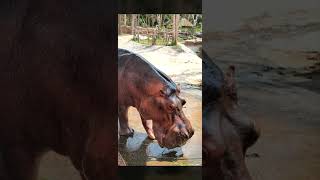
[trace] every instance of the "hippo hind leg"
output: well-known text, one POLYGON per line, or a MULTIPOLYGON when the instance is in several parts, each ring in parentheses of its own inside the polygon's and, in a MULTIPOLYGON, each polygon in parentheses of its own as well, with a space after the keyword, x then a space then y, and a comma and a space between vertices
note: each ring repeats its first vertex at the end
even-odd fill
POLYGON ((128 120, 128 108, 130 107, 124 106, 119 106, 118 112, 119 114, 119 126, 120 124, 119 130, 119 134, 122 136, 133 136, 134 132, 134 130, 133 129, 129 127, 128 120))

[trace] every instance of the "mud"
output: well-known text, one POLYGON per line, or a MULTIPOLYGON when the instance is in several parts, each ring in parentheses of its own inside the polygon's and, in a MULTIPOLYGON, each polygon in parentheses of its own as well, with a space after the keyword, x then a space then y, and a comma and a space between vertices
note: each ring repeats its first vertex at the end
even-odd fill
MULTIPOLYGON (((234 2, 229 9, 231 13, 222 22, 215 18, 207 18, 210 22, 205 22, 204 32, 208 32, 203 44, 204 48, 217 64, 224 69, 231 64, 236 65, 239 96, 239 103, 249 115, 256 119, 261 128, 262 134, 257 143, 249 150, 246 161, 250 172, 254 180, 299 180, 303 179, 314 180, 320 179, 320 110, 320 78, 319 74, 320 30, 320 9, 316 9, 315 1, 308 0, 303 2, 293 1, 282 3, 272 1, 262 5, 257 2, 249 1, 251 6, 237 6, 234 2)), ((221 17, 218 12, 221 7, 216 7, 209 12, 215 12, 214 17, 221 17)), ((204 7, 214 7, 209 5, 204 0, 204 7)), ((221 3, 227 7, 228 3, 221 3)))

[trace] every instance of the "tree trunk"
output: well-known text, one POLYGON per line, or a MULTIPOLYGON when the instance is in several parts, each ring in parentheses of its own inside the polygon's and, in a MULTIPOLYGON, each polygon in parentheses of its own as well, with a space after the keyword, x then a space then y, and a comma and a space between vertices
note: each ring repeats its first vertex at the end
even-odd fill
POLYGON ((159 14, 157 16, 157 22, 159 27, 161 27, 162 21, 162 16, 163 15, 159 14))
POLYGON ((196 15, 195 16, 193 19, 193 27, 195 27, 197 23, 198 19, 198 17, 200 16, 196 15))
POLYGON ((148 28, 149 26, 149 16, 150 15, 146 14, 146 22, 148 28))
POLYGON ((126 27, 127 22, 127 18, 125 13, 123 16, 124 16, 124 24, 126 27))
MULTIPOLYGON (((140 14, 136 15, 136 20, 135 25, 136 23, 135 27, 138 27, 139 25, 139 21, 140 15, 138 15, 140 14)), ((137 29, 136 34, 138 42, 140 42, 139 29, 137 29)))
POLYGON ((136 18, 136 14, 132 14, 131 25, 132 33, 134 39, 135 37, 135 24, 136 18))
POLYGON ((173 17, 173 43, 172 41, 173 45, 175 45, 177 44, 178 35, 179 23, 179 14, 174 14, 173 17))
POLYGON ((122 34, 121 29, 121 16, 119 13, 118 18, 118 33, 119 35, 122 34))

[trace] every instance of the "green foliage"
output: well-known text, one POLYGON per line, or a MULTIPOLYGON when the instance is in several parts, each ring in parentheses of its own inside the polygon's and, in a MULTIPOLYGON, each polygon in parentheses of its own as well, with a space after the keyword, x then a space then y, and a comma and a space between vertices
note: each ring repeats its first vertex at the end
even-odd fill
MULTIPOLYGON (((156 38, 155 44, 154 45, 168 46, 174 46, 177 45, 172 42, 168 42, 163 38, 159 37, 161 38, 156 38)), ((152 39, 148 38, 150 39, 143 39, 137 40, 139 39, 136 38, 132 39, 132 40, 141 44, 149 46, 153 45, 152 42, 152 39)))
MULTIPOLYGON (((133 40, 142 44, 149 45, 170 45, 168 46, 176 45, 175 42, 169 42, 165 39, 163 31, 164 32, 168 33, 173 31, 173 18, 174 14, 138 14, 137 16, 138 26, 145 28, 145 29, 136 33, 146 36, 150 36, 150 32, 148 29, 146 34, 145 32, 146 28, 156 28, 156 32, 163 32, 156 35, 156 39, 154 40, 150 37, 147 39, 139 39, 135 36, 133 40)), ((179 33, 177 41, 182 41, 190 39, 194 39, 196 34, 202 32, 202 14, 180 14, 180 20, 183 18, 183 21, 180 21, 178 29, 179 33)), ((128 14, 121 17, 126 17, 127 25, 131 24, 132 14, 128 14)))
MULTIPOLYGON (((139 14, 138 17, 138 22, 139 26, 146 27, 153 27, 159 26, 159 27, 159 28, 172 29, 172 20, 173 14, 139 14), (159 22, 158 22, 158 16, 160 16, 161 22, 159 22), (160 26, 159 25, 159 23, 162 25, 160 26)), ((199 27, 196 29, 200 30, 201 28, 200 29, 202 22, 202 15, 200 14, 180 14, 180 19, 183 18, 187 19, 189 21, 193 24, 195 19, 197 22, 195 23, 195 27, 199 27)), ((129 14, 127 14, 126 19, 127 19, 127 23, 128 25, 131 24, 131 15, 129 14)))

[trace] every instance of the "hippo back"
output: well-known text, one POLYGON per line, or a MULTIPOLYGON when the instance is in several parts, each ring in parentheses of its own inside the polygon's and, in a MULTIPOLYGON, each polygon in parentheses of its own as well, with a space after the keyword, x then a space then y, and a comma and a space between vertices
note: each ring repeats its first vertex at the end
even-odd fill
POLYGON ((134 56, 134 59, 137 60, 138 60, 147 64, 161 77, 176 88, 177 88, 177 86, 172 79, 160 70, 157 68, 152 64, 144 58, 140 56, 137 54, 125 49, 119 48, 118 49, 118 67, 123 66, 125 61, 131 58, 128 58, 130 57, 134 56), (122 56, 129 56, 126 58, 122 56))
POLYGON ((204 108, 208 103, 216 101, 221 94, 220 90, 223 85, 223 81, 224 77, 223 78, 223 73, 219 67, 214 63, 212 59, 210 59, 206 52, 202 50, 203 61, 202 59, 203 79, 203 102, 204 108))

